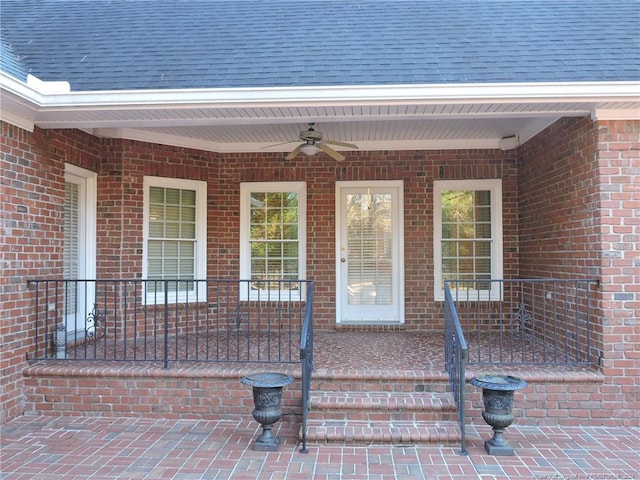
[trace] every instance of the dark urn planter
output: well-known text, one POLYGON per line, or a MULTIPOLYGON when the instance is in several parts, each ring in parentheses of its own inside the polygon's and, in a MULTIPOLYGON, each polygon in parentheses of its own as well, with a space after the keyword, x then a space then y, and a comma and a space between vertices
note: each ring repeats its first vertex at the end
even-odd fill
POLYGON ((513 376, 494 374, 487 374, 472 378, 471 384, 483 389, 483 397, 484 410, 482 414, 483 419, 492 427, 494 433, 493 438, 484 442, 485 449, 491 455, 514 455, 514 450, 504 438, 503 434, 506 428, 513 423, 514 419, 512 412, 514 396, 514 391, 520 389, 524 388, 528 385, 525 381, 513 376))
POLYGON ((282 388, 294 381, 293 377, 289 375, 278 373, 256 373, 242 378, 241 383, 252 386, 255 408, 252 412, 253 418, 262 425, 263 432, 256 441, 253 448, 256 451, 277 451, 280 442, 278 437, 274 436, 271 431, 272 425, 278 421, 282 415, 281 404, 282 392, 282 388))

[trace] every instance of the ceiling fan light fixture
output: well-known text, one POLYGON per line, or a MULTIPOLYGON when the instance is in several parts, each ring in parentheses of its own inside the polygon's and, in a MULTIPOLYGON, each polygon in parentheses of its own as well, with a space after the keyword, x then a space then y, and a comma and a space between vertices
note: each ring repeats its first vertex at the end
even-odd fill
POLYGON ((308 142, 304 145, 303 145, 300 151, 305 155, 308 156, 312 156, 318 153, 319 149, 318 148, 314 143, 308 142))

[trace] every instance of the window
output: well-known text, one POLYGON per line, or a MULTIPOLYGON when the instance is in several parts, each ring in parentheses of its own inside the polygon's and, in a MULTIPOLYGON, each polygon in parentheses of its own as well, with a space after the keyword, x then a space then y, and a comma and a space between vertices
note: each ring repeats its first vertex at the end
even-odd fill
POLYGON ((274 293, 284 300, 300 300, 300 285, 296 282, 288 283, 280 281, 293 281, 305 278, 306 226, 306 184, 302 182, 280 182, 278 183, 241 183, 241 193, 240 210, 241 214, 240 277, 245 280, 253 280, 250 291, 245 291, 243 297, 252 300, 273 298, 274 293))
MULTIPOLYGON (((501 180, 434 181, 434 255, 435 277, 435 300, 444 300, 444 281, 449 280, 473 280, 472 282, 461 284, 456 288, 464 289, 465 298, 485 300, 500 300, 501 289, 486 280, 502 278, 502 204, 501 180)), ((452 290, 457 286, 452 284, 452 290)))
POLYGON ((205 301, 206 284, 202 282, 188 282, 183 280, 205 279, 207 270, 206 265, 206 182, 154 177, 144 177, 144 229, 145 233, 143 278, 150 280, 182 280, 178 282, 147 282, 146 303, 164 302, 165 288, 170 302, 205 301))

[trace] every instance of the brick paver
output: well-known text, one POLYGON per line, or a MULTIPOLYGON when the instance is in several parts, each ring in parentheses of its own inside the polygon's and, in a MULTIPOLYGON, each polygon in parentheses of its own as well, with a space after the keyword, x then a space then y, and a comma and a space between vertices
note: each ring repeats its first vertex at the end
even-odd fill
POLYGON ((309 445, 309 453, 300 454, 295 425, 280 422, 274 427, 282 442, 278 452, 254 452, 250 446, 261 430, 253 419, 208 421, 200 420, 166 420, 88 417, 44 417, 22 416, 4 425, 1 430, 0 480, 98 480, 131 479, 159 480, 278 479, 306 480, 469 479, 487 480, 516 478, 544 480, 548 479, 599 480, 640 479, 640 457, 637 452, 640 441, 640 428, 573 427, 535 427, 512 425, 505 435, 517 451, 513 457, 496 457, 485 454, 482 444, 491 434, 488 426, 472 426, 468 428, 468 456, 459 455, 459 447, 418 445, 348 446, 329 444, 309 445))

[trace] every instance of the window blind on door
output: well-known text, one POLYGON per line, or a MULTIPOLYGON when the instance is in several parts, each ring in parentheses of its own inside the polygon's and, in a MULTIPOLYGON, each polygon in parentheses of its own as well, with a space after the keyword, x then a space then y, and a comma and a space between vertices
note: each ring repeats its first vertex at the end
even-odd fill
POLYGON ((348 228, 347 251, 348 273, 348 300, 350 305, 388 305, 393 303, 392 251, 392 200, 390 194, 367 193, 347 195, 347 216, 348 228))
MULTIPOLYGON (((69 280, 78 279, 79 270, 79 200, 80 188, 78 184, 67 182, 65 184, 64 209, 63 244, 63 278, 69 280)), ((76 311, 76 292, 75 288, 68 288, 65 292, 66 314, 74 314, 76 311)))

